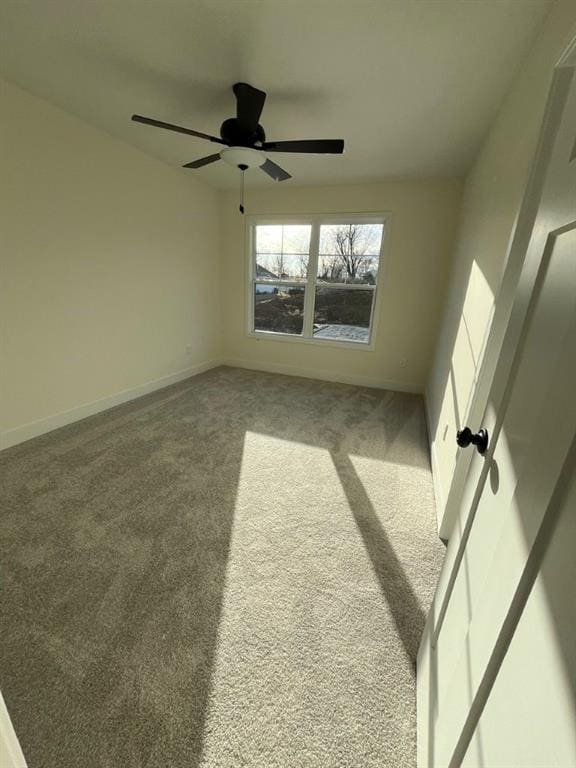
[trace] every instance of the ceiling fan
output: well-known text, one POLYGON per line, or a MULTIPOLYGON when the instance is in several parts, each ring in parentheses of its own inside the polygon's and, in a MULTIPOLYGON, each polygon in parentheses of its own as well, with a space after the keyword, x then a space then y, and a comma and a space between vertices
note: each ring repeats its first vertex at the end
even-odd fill
POLYGON ((326 154, 343 154, 345 141, 338 139, 299 140, 291 141, 266 141, 266 136, 263 128, 259 122, 266 98, 266 93, 245 83, 237 83, 232 87, 237 103, 237 117, 224 120, 220 128, 220 138, 190 129, 136 114, 131 117, 133 121, 205 139, 217 144, 224 145, 224 149, 219 152, 185 164, 184 168, 197 169, 215 162, 221 159, 243 171, 253 167, 258 167, 276 181, 282 181, 291 178, 290 174, 267 157, 266 153, 276 152, 326 154))

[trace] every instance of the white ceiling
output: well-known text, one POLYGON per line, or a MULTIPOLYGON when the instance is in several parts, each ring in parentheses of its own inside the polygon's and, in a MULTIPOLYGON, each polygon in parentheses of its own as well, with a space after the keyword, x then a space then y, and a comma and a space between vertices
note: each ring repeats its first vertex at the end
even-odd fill
MULTIPOLYGON (((166 162, 177 166, 218 150, 214 144, 130 122, 133 111, 217 135, 221 121, 236 114, 231 84, 243 80, 269 93, 262 118, 268 139, 345 138, 347 152, 341 157, 277 155, 272 157, 295 177, 283 184, 339 183, 394 178, 460 175, 467 170, 514 76, 553 2, 549 0, 194 0, 3 0, 0 10, 0 68, 2 75, 92 124, 166 162)), ((221 162, 198 171, 186 170, 218 188, 238 185, 235 170, 221 162)), ((274 185, 274 181, 255 169, 247 175, 247 184, 274 185)))

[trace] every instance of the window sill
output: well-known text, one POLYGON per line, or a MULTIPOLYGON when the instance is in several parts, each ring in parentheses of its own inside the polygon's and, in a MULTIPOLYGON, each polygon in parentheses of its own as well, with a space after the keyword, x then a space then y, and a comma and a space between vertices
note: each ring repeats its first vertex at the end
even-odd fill
POLYGON ((352 349, 367 352, 373 352, 375 348, 373 341, 367 342, 344 340, 338 340, 314 337, 310 338, 294 335, 263 331, 248 331, 247 336, 252 339, 257 340, 286 342, 300 344, 306 344, 321 347, 325 347, 345 349, 352 349))

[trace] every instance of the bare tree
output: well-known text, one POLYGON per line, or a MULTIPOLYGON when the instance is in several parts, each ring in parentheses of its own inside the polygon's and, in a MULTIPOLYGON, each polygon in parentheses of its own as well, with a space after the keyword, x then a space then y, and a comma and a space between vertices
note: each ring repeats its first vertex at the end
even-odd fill
POLYGON ((369 258, 366 254, 367 245, 365 236, 362 228, 355 224, 339 226, 334 233, 334 244, 337 256, 342 263, 343 271, 345 270, 347 281, 352 281, 356 279, 359 273, 366 264, 369 258))
POLYGON ((343 274, 344 266, 341 261, 340 257, 336 254, 330 255, 322 255, 319 270, 319 278, 324 281, 331 282, 341 282, 343 274))
POLYGON ((274 261, 274 271, 277 277, 282 278, 285 273, 284 256, 283 254, 276 254, 274 261))
POLYGON ((300 278, 306 278, 308 273, 308 255, 304 254, 300 254, 298 257, 298 269, 300 278))

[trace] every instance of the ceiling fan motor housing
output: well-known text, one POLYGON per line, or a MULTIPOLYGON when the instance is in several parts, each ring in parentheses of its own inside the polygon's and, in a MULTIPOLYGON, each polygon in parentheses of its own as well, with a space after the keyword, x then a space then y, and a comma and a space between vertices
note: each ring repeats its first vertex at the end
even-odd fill
POLYGON ((246 124, 237 118, 229 118, 223 122, 220 129, 221 139, 231 146, 238 146, 251 147, 263 143, 266 139, 264 130, 259 123, 255 126, 246 124))

